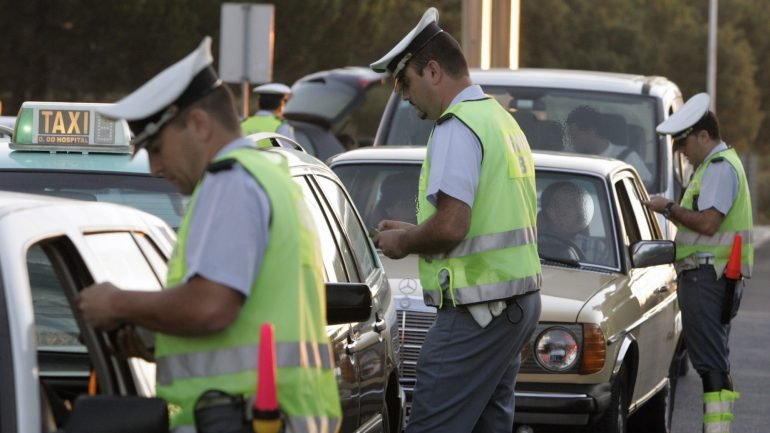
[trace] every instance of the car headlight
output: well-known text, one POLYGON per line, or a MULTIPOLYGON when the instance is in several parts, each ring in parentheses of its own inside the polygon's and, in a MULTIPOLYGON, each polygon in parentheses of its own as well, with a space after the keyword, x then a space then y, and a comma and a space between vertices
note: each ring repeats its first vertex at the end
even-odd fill
POLYGON ((579 357, 579 348, 578 339, 569 329, 562 327, 551 327, 542 332, 535 340, 535 358, 540 366, 547 370, 557 372, 562 372, 572 369, 575 365, 579 357))

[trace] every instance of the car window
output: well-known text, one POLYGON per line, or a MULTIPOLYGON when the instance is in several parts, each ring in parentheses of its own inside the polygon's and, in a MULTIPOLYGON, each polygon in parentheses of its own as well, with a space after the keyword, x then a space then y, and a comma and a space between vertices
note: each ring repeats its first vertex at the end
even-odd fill
POLYGON ((630 195, 623 180, 619 180, 615 182, 615 191, 617 195, 621 216, 625 230, 625 245, 630 245, 641 240, 643 235, 637 223, 634 213, 635 208, 632 197, 630 195))
POLYGON ((352 250, 362 274, 361 282, 365 282, 368 276, 375 270, 376 266, 375 251, 370 239, 360 222, 354 206, 349 201, 343 189, 335 182, 325 177, 319 176, 314 177, 323 191, 325 197, 342 225, 352 246, 352 250))
POLYGON ((325 273, 327 282, 349 282, 345 269, 343 258, 330 226, 330 222, 321 208, 317 198, 304 176, 298 176, 293 178, 301 187, 306 203, 312 219, 315 223, 320 244, 325 273))
POLYGON ((27 267, 32 298, 37 340, 38 347, 75 347, 86 349, 79 340, 79 329, 63 288, 50 260, 39 244, 30 248, 27 253, 27 267))
POLYGON ((125 205, 139 209, 159 217, 175 229, 179 227, 188 199, 177 192, 171 184, 164 179, 143 175, 128 175, 113 173, 96 173, 53 171, 32 172, 28 171, 0 171, 0 190, 38 194, 89 201, 100 201, 125 205))
POLYGON ((538 197, 538 246, 541 257, 548 258, 576 260, 584 264, 613 268, 618 268, 617 243, 613 228, 611 213, 604 181, 600 178, 585 175, 541 170, 536 174, 536 182, 538 197))
POLYGON ((398 220, 416 224, 416 207, 419 176, 421 166, 417 164, 351 164, 334 166, 333 169, 345 186, 362 217, 367 230, 375 229, 383 219, 398 220))
POLYGON ((642 204, 643 198, 637 186, 632 178, 625 178, 623 182, 627 191, 629 191, 630 202, 634 212, 636 223, 639 227, 640 236, 642 240, 651 240, 655 238, 651 223, 650 211, 642 204))

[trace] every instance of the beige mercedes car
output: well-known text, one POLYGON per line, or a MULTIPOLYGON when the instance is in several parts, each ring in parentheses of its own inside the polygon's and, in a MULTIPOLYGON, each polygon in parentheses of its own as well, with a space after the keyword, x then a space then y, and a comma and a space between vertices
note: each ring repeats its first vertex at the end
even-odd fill
MULTIPOLYGON (((622 433, 635 423, 645 432, 670 432, 675 386, 680 367, 685 364, 673 261, 675 253, 673 242, 664 240, 656 218, 641 203, 648 195, 635 169, 622 161, 604 158, 543 152, 535 154, 538 201, 538 246, 543 269, 542 314, 533 338, 522 354, 522 364, 516 387, 516 424, 525 425, 589 426, 592 431, 622 433)), ((328 163, 344 183, 371 231, 383 218, 415 222, 415 203, 420 167, 425 155, 425 147, 385 147, 358 149, 331 158, 328 163)), ((435 318, 435 309, 424 304, 417 272, 417 256, 410 256, 400 261, 382 257, 392 287, 400 326, 401 381, 410 399, 415 380, 415 369, 422 343, 435 318)))

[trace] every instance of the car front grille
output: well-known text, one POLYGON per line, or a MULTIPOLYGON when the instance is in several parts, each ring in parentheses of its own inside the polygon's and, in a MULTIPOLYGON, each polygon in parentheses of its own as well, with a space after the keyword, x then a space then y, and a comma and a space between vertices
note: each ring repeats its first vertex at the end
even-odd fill
POLYGON ((397 310, 397 317, 399 328, 399 342, 401 361, 399 370, 402 385, 405 391, 410 394, 413 390, 416 373, 416 366, 420 351, 428 330, 432 325, 435 319, 436 314, 432 312, 421 312, 405 310, 397 310))

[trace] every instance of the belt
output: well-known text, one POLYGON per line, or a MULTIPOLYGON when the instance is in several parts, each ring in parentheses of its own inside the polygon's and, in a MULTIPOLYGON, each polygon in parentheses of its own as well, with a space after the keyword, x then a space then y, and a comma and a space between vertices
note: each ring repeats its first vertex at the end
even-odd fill
MULTIPOLYGON (((534 290, 523 294, 515 295, 511 297, 504 299, 496 300, 492 300, 484 302, 485 303, 500 301, 504 301, 508 305, 515 303, 518 300, 522 298, 530 295, 539 292, 539 290, 534 290)), ((453 307, 451 298, 443 297, 443 305, 442 309, 460 309, 467 310, 466 305, 474 305, 472 304, 459 304, 453 307)))
POLYGON ((695 255, 695 259, 698 265, 713 265, 714 263, 714 256, 710 255, 706 256, 695 255))

